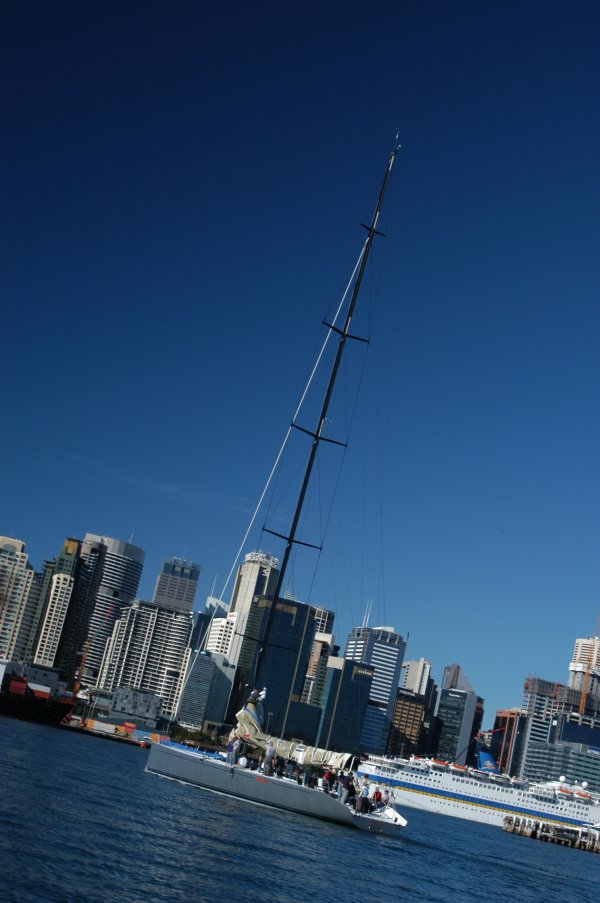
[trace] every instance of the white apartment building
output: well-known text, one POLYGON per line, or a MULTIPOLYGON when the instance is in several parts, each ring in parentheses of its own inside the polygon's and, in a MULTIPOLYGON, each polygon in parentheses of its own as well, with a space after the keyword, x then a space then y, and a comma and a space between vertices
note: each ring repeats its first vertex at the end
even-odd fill
POLYGON ((35 663, 50 668, 54 667, 55 659, 71 597, 74 585, 74 578, 67 574, 60 573, 53 575, 51 582, 48 603, 34 657, 35 663))
POLYGON ((141 600, 137 600, 125 610, 115 625, 103 658, 98 679, 98 688, 105 689, 128 688, 153 692, 162 700, 162 713, 169 717, 175 717, 185 676, 191 655, 190 642, 194 624, 192 612, 171 609, 141 600))

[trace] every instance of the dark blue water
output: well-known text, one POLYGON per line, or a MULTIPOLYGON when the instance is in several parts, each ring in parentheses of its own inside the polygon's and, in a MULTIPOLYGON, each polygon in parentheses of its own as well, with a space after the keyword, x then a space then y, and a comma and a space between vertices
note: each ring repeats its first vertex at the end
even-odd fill
POLYGON ((377 900, 459 901, 500 900, 510 903, 598 903, 600 896, 600 856, 509 835, 496 828, 407 809, 408 826, 401 840, 388 840, 231 800, 144 773, 147 750, 0 717, 0 901, 47 903, 98 903, 102 901, 309 901, 349 903, 377 900))

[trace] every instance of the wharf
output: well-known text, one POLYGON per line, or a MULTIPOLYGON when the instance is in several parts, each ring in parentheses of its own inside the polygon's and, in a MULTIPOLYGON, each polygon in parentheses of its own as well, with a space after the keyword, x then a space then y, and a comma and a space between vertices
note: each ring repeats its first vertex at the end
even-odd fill
POLYGON ((109 733, 105 731, 99 731, 92 728, 76 725, 71 725, 62 723, 57 726, 64 730, 78 733, 106 740, 119 742, 144 748, 149 748, 150 744, 147 740, 133 737, 123 734, 113 733, 109 733))
POLYGON ((522 817, 507 816, 504 820, 503 830, 510 833, 591 852, 600 853, 600 830, 592 827, 571 827, 547 823, 540 820, 522 817))

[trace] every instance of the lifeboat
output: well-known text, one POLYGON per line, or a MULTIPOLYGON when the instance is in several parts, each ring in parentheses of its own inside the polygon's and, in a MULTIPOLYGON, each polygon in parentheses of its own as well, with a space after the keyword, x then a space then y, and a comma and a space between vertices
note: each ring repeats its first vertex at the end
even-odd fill
POLYGON ((562 799, 573 799, 574 794, 572 789, 566 787, 558 786, 556 788, 556 792, 557 798, 562 799))
POLYGON ((591 804, 592 800, 591 794, 585 791, 581 791, 577 790, 574 794, 575 799, 581 802, 591 804))
POLYGON ((464 774, 470 772, 467 766, 456 764, 458 763, 450 763, 450 771, 455 773, 464 774))
POLYGON ((442 760, 434 759, 430 759, 430 766, 437 770, 446 770, 448 767, 448 762, 442 760))

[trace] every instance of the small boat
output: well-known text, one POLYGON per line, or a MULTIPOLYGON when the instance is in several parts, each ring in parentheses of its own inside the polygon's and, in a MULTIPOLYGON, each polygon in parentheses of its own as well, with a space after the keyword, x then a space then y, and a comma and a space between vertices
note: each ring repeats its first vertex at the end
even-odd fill
MULTIPOLYGON (((151 746, 146 768, 149 772, 252 803, 301 814, 353 827, 374 835, 397 836, 407 823, 391 804, 366 814, 357 811, 322 789, 304 786, 296 781, 232 765, 194 750, 167 743, 151 746)), ((354 285, 342 329, 327 324, 332 332, 339 336, 337 349, 316 430, 310 433, 313 439, 296 508, 288 535, 282 537, 286 544, 276 584, 272 592, 273 599, 277 601, 282 598, 286 570, 293 544, 298 542, 295 535, 320 441, 330 441, 324 436, 330 399, 347 340, 353 338, 350 329, 360 286, 377 228, 378 221, 389 177, 399 147, 395 147, 390 155, 368 234, 359 258, 354 285)), ((286 759, 294 759, 299 765, 343 769, 346 773, 357 768, 358 760, 354 755, 311 747, 297 741, 271 737, 263 729, 263 702, 266 692, 254 689, 236 717, 235 735, 250 747, 263 751, 273 746, 276 754, 286 759)), ((267 648, 276 604, 272 604, 266 617, 260 640, 260 648, 267 648)), ((250 685, 260 687, 261 654, 259 650, 250 685)))

